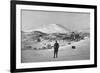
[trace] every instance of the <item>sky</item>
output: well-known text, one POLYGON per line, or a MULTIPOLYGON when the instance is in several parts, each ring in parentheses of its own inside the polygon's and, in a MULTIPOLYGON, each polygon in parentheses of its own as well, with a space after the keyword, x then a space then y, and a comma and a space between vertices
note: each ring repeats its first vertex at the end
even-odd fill
POLYGON ((43 11, 29 10, 22 10, 21 13, 21 26, 23 31, 27 31, 36 29, 41 28, 42 28, 43 24, 44 25, 48 26, 48 24, 59 24, 63 26, 67 29, 69 29, 73 31, 87 30, 87 32, 90 28, 90 14, 89 13, 85 13, 73 12, 65 12, 57 11, 59 12, 51 11, 43 11))

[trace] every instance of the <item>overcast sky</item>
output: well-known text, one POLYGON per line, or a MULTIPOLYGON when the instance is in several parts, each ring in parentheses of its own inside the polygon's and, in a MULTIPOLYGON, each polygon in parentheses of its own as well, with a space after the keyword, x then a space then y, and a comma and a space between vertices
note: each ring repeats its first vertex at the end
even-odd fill
POLYGON ((21 16, 22 22, 22 30, 25 31, 37 29, 43 26, 43 25, 54 24, 59 24, 63 26, 67 29, 79 31, 80 30, 86 30, 84 29, 89 30, 90 24, 90 14, 88 13, 82 13, 68 12, 61 12, 47 11, 42 11, 28 10, 22 10, 21 14, 22 18, 21 16))

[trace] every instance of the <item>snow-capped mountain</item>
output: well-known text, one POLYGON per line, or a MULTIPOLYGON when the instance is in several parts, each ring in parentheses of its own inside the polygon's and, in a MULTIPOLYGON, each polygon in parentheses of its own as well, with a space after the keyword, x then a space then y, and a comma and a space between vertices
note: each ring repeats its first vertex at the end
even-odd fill
MULTIPOLYGON (((50 34, 50 33, 69 33, 69 30, 65 28, 62 25, 59 25, 59 24, 47 24, 47 25, 44 25, 36 29, 30 30, 28 32, 39 31, 44 33, 47 33, 50 34)), ((26 32, 27 32, 27 31, 26 32)))

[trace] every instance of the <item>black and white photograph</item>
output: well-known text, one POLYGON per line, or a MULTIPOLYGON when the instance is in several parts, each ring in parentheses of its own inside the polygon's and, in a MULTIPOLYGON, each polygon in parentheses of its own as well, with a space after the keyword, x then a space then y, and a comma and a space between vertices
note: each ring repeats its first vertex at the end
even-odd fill
POLYGON ((21 61, 22 63, 35 62, 40 62, 61 61, 65 61, 82 60, 89 60, 90 58, 90 13, 69 12, 65 12, 45 11, 25 10, 21 10, 21 45, 21 61))
POLYGON ((11 47, 11 71, 21 72, 22 71, 35 71, 50 70, 67 69, 80 68, 95 67, 97 66, 96 49, 96 6, 68 4, 55 3, 37 2, 14 1, 13 3, 12 1, 12 6, 11 13, 12 11, 11 19, 12 23, 11 24, 11 32, 12 36, 11 47))

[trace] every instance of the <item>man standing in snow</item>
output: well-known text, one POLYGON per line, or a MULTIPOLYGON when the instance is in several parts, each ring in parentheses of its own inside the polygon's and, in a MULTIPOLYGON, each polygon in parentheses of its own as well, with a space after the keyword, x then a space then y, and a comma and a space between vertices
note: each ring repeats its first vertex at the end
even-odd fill
POLYGON ((54 58, 57 58, 58 56, 58 52, 59 44, 56 40, 56 43, 54 45, 54 58))

